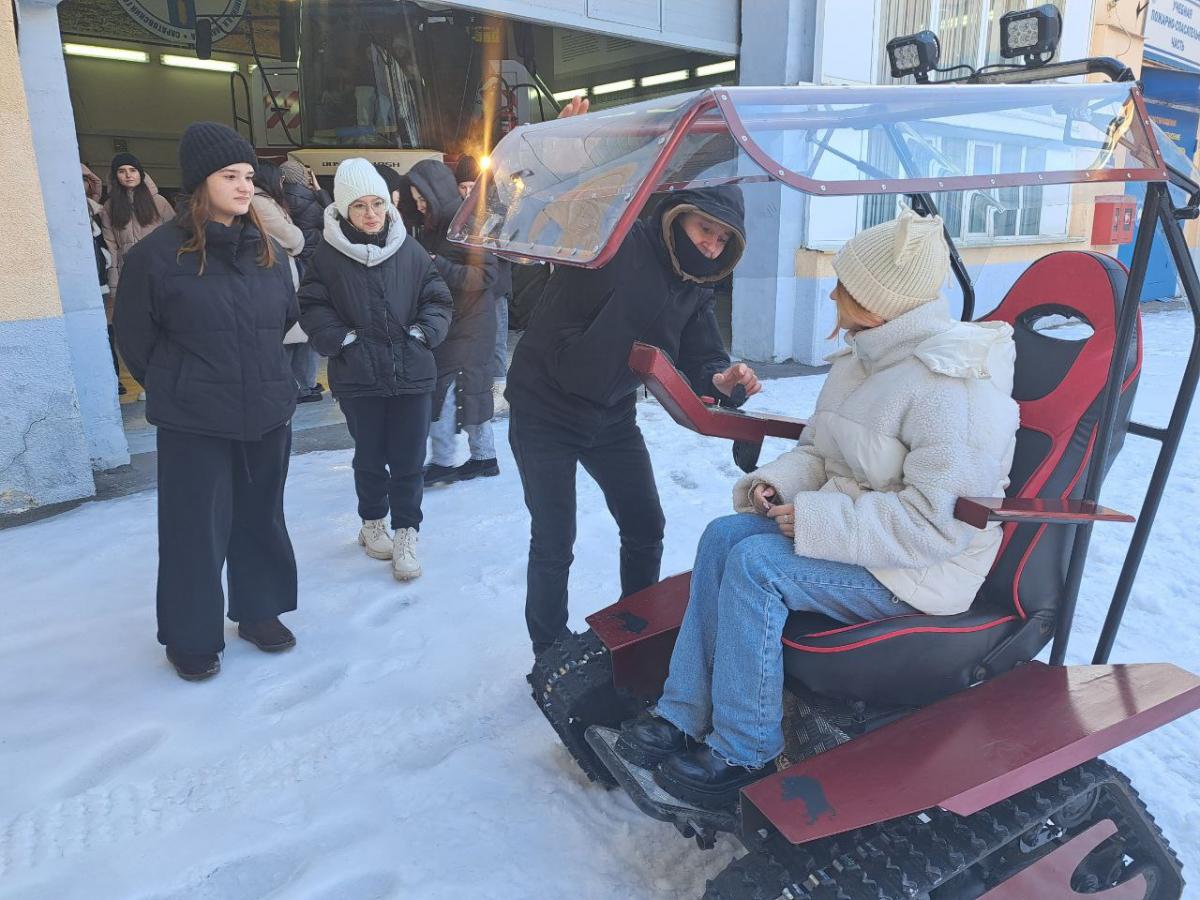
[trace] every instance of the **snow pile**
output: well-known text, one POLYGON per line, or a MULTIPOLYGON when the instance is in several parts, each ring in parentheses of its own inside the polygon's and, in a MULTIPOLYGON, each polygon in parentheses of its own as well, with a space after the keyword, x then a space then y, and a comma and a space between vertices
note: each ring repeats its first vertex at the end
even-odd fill
MULTIPOLYGON (((585 783, 530 700, 524 678, 531 662, 522 614, 527 519, 501 422, 501 476, 428 492, 421 548, 425 576, 408 586, 392 581, 388 564, 367 559, 358 546, 348 451, 295 457, 286 502, 301 573, 300 609, 286 618, 300 640, 295 651, 271 658, 238 639, 230 626, 221 675, 206 684, 187 684, 174 677, 154 639, 155 499, 153 492, 84 507, 48 521, 0 533, 2 629, 0 655, 0 897, 27 900, 258 900, 371 900, 375 898, 642 898, 695 896, 736 850, 730 839, 708 854, 636 811, 623 796, 585 783)), ((1193 525, 1200 517, 1200 416, 1186 437, 1113 661, 1170 661, 1200 672, 1193 525)), ((686 570, 704 524, 727 511, 734 469, 727 444, 681 430, 655 405, 640 410, 669 523, 663 574, 686 570)), ((1200 868, 1200 715, 1126 746, 1109 757, 1130 774, 1192 873, 1200 868)), ((581 475, 572 624, 618 597, 617 534, 594 484, 581 475)), ((1146 368, 1135 412, 1141 421, 1165 424, 1191 326, 1184 312, 1147 317, 1146 368)), ((1130 532, 1128 526, 1098 525, 1071 654, 1072 662, 1088 662, 1130 532)), ((1131 437, 1107 482, 1105 503, 1137 513, 1157 445, 1131 437)), ((820 379, 772 381, 753 407, 801 416, 813 405, 820 379)))

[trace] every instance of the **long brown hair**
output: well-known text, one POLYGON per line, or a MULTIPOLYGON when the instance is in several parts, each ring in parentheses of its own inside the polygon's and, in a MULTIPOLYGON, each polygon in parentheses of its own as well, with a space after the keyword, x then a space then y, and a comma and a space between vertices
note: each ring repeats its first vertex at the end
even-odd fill
POLYGON ((126 189, 116 178, 111 182, 108 203, 109 212, 113 226, 118 229, 124 229, 134 217, 144 228, 160 221, 160 216, 152 193, 143 176, 142 180, 134 189, 126 189))
MULTIPOLYGON (((190 234, 180 248, 176 258, 181 258, 184 253, 194 252, 199 255, 199 274, 203 274, 206 262, 206 235, 205 226, 213 218, 211 204, 206 184, 202 182, 187 199, 178 217, 179 225, 190 234)), ((260 267, 269 267, 275 266, 276 258, 273 243, 267 235, 262 222, 252 205, 247 213, 240 218, 258 230, 260 237, 260 249, 257 262, 260 267)))
POLYGON ((837 322, 826 340, 836 339, 843 330, 850 332, 875 327, 885 322, 882 318, 862 307, 839 280, 833 291, 833 296, 837 309, 837 322))

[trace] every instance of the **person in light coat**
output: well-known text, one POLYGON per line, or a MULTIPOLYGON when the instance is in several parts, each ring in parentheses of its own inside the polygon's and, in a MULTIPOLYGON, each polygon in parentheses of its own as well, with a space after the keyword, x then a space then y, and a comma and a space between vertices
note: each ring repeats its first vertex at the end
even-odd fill
MULTIPOLYGON (((294 224, 288 208, 281 168, 272 163, 260 161, 255 174, 255 193, 251 204, 258 215, 267 235, 277 241, 287 253, 289 267, 295 288, 300 287, 300 273, 298 260, 306 250, 306 237, 301 228, 294 224)), ((317 356, 309 346, 307 336, 297 322, 284 336, 284 343, 288 351, 289 361, 297 386, 297 403, 319 402, 323 393, 315 387, 317 356)))
POLYGON ((110 168, 109 199, 104 203, 100 214, 103 237, 111 256, 108 278, 111 298, 116 295, 125 258, 132 247, 164 223, 172 220, 175 213, 170 203, 159 194, 156 184, 145 171, 139 159, 131 153, 118 153, 112 160, 110 168))
POLYGON ((1018 407, 1011 397, 1015 356, 1011 327, 1004 323, 964 323, 953 319, 939 293, 950 264, 941 220, 904 209, 898 218, 862 232, 845 245, 833 262, 838 282, 832 294, 848 346, 832 356, 832 367, 797 448, 738 481, 733 492, 734 515, 714 520, 701 538, 691 581, 691 598, 671 660, 669 677, 657 708, 626 724, 616 747, 629 762, 656 768, 655 779, 664 790, 691 803, 714 807, 732 801, 740 788, 762 776, 782 750, 783 628, 790 610, 810 611, 850 623, 918 613, 948 615, 968 609, 998 553, 1002 535, 997 524, 980 531, 954 518, 955 499, 962 496, 1000 496, 1007 485, 1018 425, 1018 407))

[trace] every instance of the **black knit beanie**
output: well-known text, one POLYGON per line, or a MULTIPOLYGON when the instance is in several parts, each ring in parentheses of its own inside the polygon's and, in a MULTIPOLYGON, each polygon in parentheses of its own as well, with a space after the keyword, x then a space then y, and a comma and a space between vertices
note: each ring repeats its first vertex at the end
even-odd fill
POLYGON ((134 166, 144 178, 145 173, 141 163, 137 157, 131 153, 125 152, 116 154, 111 162, 110 171, 110 180, 115 183, 118 169, 124 166, 134 166))
POLYGON ((393 167, 380 163, 376 163, 375 168, 380 174, 387 186, 389 192, 402 192, 404 188, 404 183, 402 175, 393 167))
POLYGON ((236 131, 225 125, 213 122, 198 122, 188 126, 180 140, 179 157, 183 190, 188 193, 194 192, 209 175, 235 163, 246 163, 257 168, 257 159, 253 146, 236 131))

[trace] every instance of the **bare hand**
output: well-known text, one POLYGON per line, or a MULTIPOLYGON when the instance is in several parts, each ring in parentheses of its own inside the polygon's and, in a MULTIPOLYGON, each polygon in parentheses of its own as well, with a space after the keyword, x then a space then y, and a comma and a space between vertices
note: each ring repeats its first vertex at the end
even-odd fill
POLYGON ((590 100, 580 96, 576 96, 563 106, 559 113, 558 118, 562 119, 584 114, 589 110, 590 104, 590 100))
POLYGON ((768 517, 775 519, 782 534, 787 537, 794 540, 795 536, 795 509, 794 504, 783 504, 769 508, 766 513, 768 517))
POLYGON ((762 514, 766 515, 772 507, 772 502, 776 496, 776 489, 767 483, 759 483, 754 486, 751 493, 751 499, 753 507, 762 514))
POLYGON ((713 376, 712 380, 714 385, 719 391, 727 396, 731 396, 736 385, 740 384, 745 387, 747 397, 752 396, 760 392, 762 388, 756 374, 752 368, 744 363, 738 362, 724 371, 713 376))

